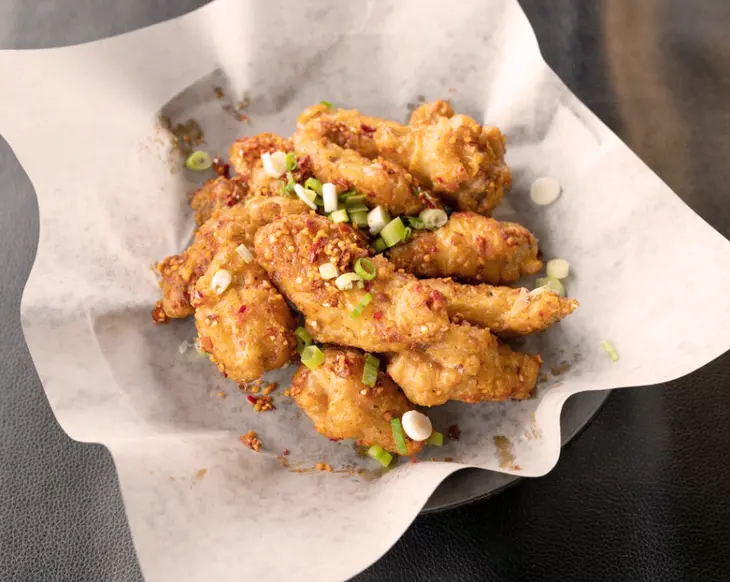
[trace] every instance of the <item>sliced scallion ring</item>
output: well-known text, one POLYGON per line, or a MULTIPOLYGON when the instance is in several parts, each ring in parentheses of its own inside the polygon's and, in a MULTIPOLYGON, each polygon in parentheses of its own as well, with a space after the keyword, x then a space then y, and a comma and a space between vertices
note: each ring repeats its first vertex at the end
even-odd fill
POLYGON ((304 182, 304 187, 309 189, 321 195, 322 193, 322 186, 323 186, 321 181, 315 178, 310 177, 304 182))
POLYGON ((395 442, 397 451, 402 455, 407 455, 408 452, 401 422, 401 418, 393 418, 391 421, 391 428, 395 442))
POLYGON ((362 279, 367 281, 375 278, 377 273, 375 265, 370 259, 365 258, 361 258, 356 261, 355 266, 355 273, 361 277, 362 279))
POLYGON ((198 150, 192 153, 185 161, 185 166, 189 169, 195 171, 203 171, 209 169, 213 163, 212 157, 207 152, 198 150))
POLYGON ((371 302, 373 298, 370 293, 366 293, 358 304, 353 310, 350 314, 351 319, 358 319, 362 314, 364 310, 371 302))
POLYGON ((382 466, 387 468, 391 463, 393 458, 391 454, 384 450, 382 446, 378 445, 374 445, 369 448, 367 452, 368 456, 375 460, 379 462, 382 466))
POLYGON ((338 276, 337 266, 330 262, 327 263, 324 263, 319 266, 319 272, 323 279, 328 280, 335 278, 338 276))
POLYGON ((402 240, 403 243, 407 242, 410 238, 412 234, 412 229, 410 226, 405 228, 402 240))
POLYGON ((332 222, 337 223, 349 222, 349 218, 348 211, 344 209, 340 209, 333 212, 329 215, 329 218, 332 222))
POLYGON ((323 105, 324 105, 330 109, 334 109, 335 106, 331 102, 324 100, 323 100, 319 102, 323 105))
POLYGON ((294 184, 294 190, 297 196, 311 208, 311 209, 316 210, 317 206, 315 203, 317 196, 316 192, 305 188, 299 184, 294 184))
POLYGON ((355 273, 346 273, 336 277, 335 284, 339 290, 348 290, 352 289, 354 283, 362 281, 362 277, 355 273))
POLYGON ((375 240, 371 247, 376 253, 380 253, 387 249, 387 245, 383 239, 383 238, 379 237, 379 238, 375 240))
POLYGON ((286 169, 288 172, 292 172, 297 169, 298 165, 297 155, 293 152, 286 153, 286 169))
POLYGON ((296 349, 298 354, 302 354, 305 348, 309 347, 313 341, 311 336, 307 330, 302 327, 298 327, 294 333, 297 341, 297 345, 296 349))
POLYGON ((368 224, 372 235, 378 234, 391 220, 389 213, 381 206, 377 206, 368 213, 368 224))
POLYGON ((382 238, 385 242, 388 248, 392 247, 401 242, 402 242, 406 232, 405 227, 399 216, 389 222, 380 232, 382 238))
POLYGON ((439 447, 443 445, 444 441, 444 437, 442 433, 434 431, 428 439, 427 438, 426 444, 432 446, 437 446, 439 447))
POLYGON ((550 290, 555 292, 559 295, 563 297, 565 296, 565 289, 561 281, 553 277, 546 277, 542 278, 538 278, 535 283, 540 287, 544 287, 550 290))
POLYGON ((438 228, 445 225, 448 221, 448 216, 444 210, 438 209, 424 209, 419 215, 420 220, 423 221, 426 228, 431 229, 438 228))
POLYGON ((608 353, 613 362, 617 362, 620 358, 618 353, 615 348, 613 344, 610 340, 605 340, 600 342, 601 347, 608 353))
POLYGON ((546 265, 546 276, 561 280, 568 277, 570 269, 570 263, 566 260, 561 258, 557 258, 548 261, 546 265))
POLYGON ((338 208, 338 198, 335 184, 330 183, 326 183, 322 185, 322 194, 324 206, 324 213, 330 213, 336 211, 338 208))
POLYGON ((368 220, 366 211, 361 211, 357 212, 348 212, 351 222, 359 227, 363 227, 368 226, 368 220))
POLYGON ((422 230, 427 228, 423 220, 418 217, 406 217, 410 227, 417 230, 422 230))
POLYGON ((300 355, 302 363, 311 370, 315 370, 319 368, 324 361, 325 358, 323 352, 315 345, 310 345, 305 347, 304 347, 300 355))
POLYGON ((374 387, 377 381, 378 372, 380 365, 380 360, 376 357, 368 353, 363 370, 362 381, 363 384, 370 387, 374 387))

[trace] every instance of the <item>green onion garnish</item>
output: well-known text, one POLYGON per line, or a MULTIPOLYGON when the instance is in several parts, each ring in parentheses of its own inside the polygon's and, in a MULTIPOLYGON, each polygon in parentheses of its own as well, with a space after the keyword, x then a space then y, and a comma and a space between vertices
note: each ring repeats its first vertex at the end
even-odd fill
POLYGON ((426 228, 426 226, 423 220, 422 220, 418 217, 407 217, 408 222, 410 227, 417 230, 421 230, 426 228))
POLYGON ((287 175, 287 183, 282 189, 282 194, 286 195, 290 195, 294 193, 296 184, 294 180, 292 172, 288 170, 287 175))
POLYGON ((302 363, 311 370, 315 370, 319 368, 324 361, 325 358, 323 352, 315 345, 310 345, 305 347, 300 355, 302 363))
POLYGON ((401 418, 393 418, 391 421, 391 427, 396 446, 396 448, 401 455, 407 455, 408 452, 401 422, 401 418))
POLYGON ((330 102, 325 100, 323 100, 319 102, 323 105, 324 105, 330 109, 334 109, 334 105, 330 102))
POLYGON ((354 212, 350 211, 349 214, 352 223, 358 226, 363 227, 368 225, 367 212, 365 211, 358 211, 354 212))
POLYGON ((404 231, 402 242, 407 242, 410 238, 412 234, 412 228, 410 227, 406 227, 404 231))
POLYGON ((354 190, 350 190, 339 194, 339 198, 340 202, 346 203, 347 200, 351 197, 357 195, 357 192, 354 190))
POLYGON ((348 211, 344 209, 340 209, 333 212, 328 216, 330 220, 335 223, 339 223, 348 222, 349 218, 348 211))
POLYGON ((382 238, 385 242, 388 248, 392 247, 403 241, 403 238, 405 234, 405 227, 400 217, 397 217, 389 222, 380 232, 382 238))
POLYGON ((297 169, 298 165, 298 161, 295 152, 290 152, 286 154, 286 168, 288 172, 292 172, 297 169))
POLYGON ((359 275, 362 279, 367 281, 375 278, 377 271, 374 263, 369 259, 365 258, 361 258, 356 261, 355 266, 355 273, 359 275))
POLYGON ((387 249, 387 245, 383 239, 379 237, 379 238, 375 240, 371 247, 376 253, 380 253, 387 249))
POLYGON ((335 284, 339 290, 347 290, 352 289, 354 283, 362 281, 362 277, 355 273, 346 273, 336 277, 335 284))
POLYGON ((619 355, 614 346, 612 342, 608 340, 605 340, 600 342, 601 347, 605 350, 614 362, 618 361, 620 359, 619 355))
POLYGON ((373 445, 368 449, 367 454, 373 459, 377 461, 384 467, 388 467, 392 461, 393 458, 391 454, 384 450, 382 446, 378 445, 373 445))
POLYGON ((322 182, 315 178, 310 177, 305 181, 304 186, 306 188, 314 191, 321 196, 322 192, 322 182))
POLYGON ((367 386, 374 387, 377 381, 378 372, 380 364, 380 360, 376 357, 368 353, 366 359, 362 377, 362 383, 367 386))
POLYGON ((448 220, 448 216, 444 210, 438 209, 425 209, 419 214, 419 218, 424 222, 426 228, 431 229, 437 228, 445 225, 448 220))
POLYGON ((185 166, 189 169, 195 171, 201 171, 209 169, 213 163, 211 156, 206 152, 198 150, 192 153, 185 161, 185 166))
POLYGON ((370 209, 365 204, 366 197, 363 195, 355 195, 347 198, 345 202, 347 210, 351 212, 366 212, 370 209))
POLYGON ((563 297, 565 296, 565 290, 563 285, 560 280, 553 277, 545 277, 543 278, 538 278, 536 281, 538 288, 543 287, 555 292, 559 295, 563 297))
POLYGON ((302 327, 298 327, 294 333, 296 338, 297 344, 296 350, 298 354, 302 354, 304 349, 312 345, 312 337, 306 329, 302 327))
POLYGON ((434 431, 428 439, 427 438, 426 445, 437 446, 439 447, 442 446, 444 441, 444 437, 442 433, 434 431))
POLYGON ((389 213, 381 206, 377 206, 368 213, 368 222, 370 229, 370 233, 373 235, 377 235, 391 220, 389 213))
POLYGON ((351 319, 355 319, 359 318, 362 314, 364 310, 371 302, 373 298, 370 293, 366 293, 358 304, 353 310, 350 314, 351 319))

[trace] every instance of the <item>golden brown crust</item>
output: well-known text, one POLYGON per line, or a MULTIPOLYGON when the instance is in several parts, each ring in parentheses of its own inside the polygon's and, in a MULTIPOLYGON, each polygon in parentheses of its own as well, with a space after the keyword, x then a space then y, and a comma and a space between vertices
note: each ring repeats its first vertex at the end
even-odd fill
POLYGON ((398 351, 437 340, 447 327, 448 319, 443 301, 424 284, 410 275, 397 273, 389 262, 381 257, 372 258, 377 270, 377 276, 362 289, 339 290, 333 280, 325 281, 318 270, 320 265, 331 261, 336 267, 338 273, 352 272, 354 261, 369 254, 358 234, 346 224, 334 224, 325 218, 312 213, 311 215, 296 215, 284 217, 259 230, 256 236, 255 250, 257 259, 267 271, 275 284, 305 316, 307 329, 317 341, 357 347, 370 352, 398 351), (352 311, 369 292, 373 300, 357 319, 351 317, 352 311))
POLYGON ((244 197, 246 190, 245 184, 238 178, 230 179, 222 176, 215 179, 207 181, 203 186, 192 195, 190 203, 193 210, 196 211, 196 221, 198 225, 202 225, 218 211, 226 207, 232 206, 238 203, 244 197))
POLYGON ((497 287, 485 284, 479 285, 463 285, 447 279, 429 279, 424 282, 441 294, 446 302, 448 312, 452 321, 465 321, 478 326, 487 328, 494 333, 503 337, 511 337, 530 334, 544 330, 571 314, 580 304, 574 299, 561 297, 555 292, 546 290, 536 293, 523 288, 497 287))
POLYGON ((438 100, 430 103, 425 103, 413 110, 408 125, 415 127, 434 124, 440 117, 449 118, 454 117, 454 112, 449 102, 442 100, 438 100))
POLYGON ((495 338, 488 330, 463 323, 459 325, 452 324, 440 342, 431 345, 423 350, 413 350, 393 355, 387 369, 389 374, 401 387, 409 400, 415 404, 425 406, 441 405, 450 400, 457 400, 470 403, 511 399, 524 399, 529 397, 536 383, 541 361, 540 356, 530 356, 514 352, 495 338))
POLYGON ((416 231, 410 241, 391 250, 390 259, 395 266, 422 277, 453 277, 459 279, 491 283, 496 285, 514 283, 523 275, 537 273, 542 267, 542 263, 537 257, 538 253, 537 238, 520 224, 499 221, 471 212, 458 212, 452 214, 446 225, 433 231, 416 231))
POLYGON ((265 271, 254 261, 246 263, 236 251, 236 244, 230 243, 220 248, 204 274, 196 283, 192 301, 195 311, 195 318, 200 349, 208 353, 223 375, 239 383, 251 382, 266 372, 286 366, 295 354, 296 341, 293 332, 296 322, 286 301, 271 284, 265 271), (212 279, 221 268, 232 274, 231 284, 220 295, 212 289, 212 279))
MULTIPOLYGON (((293 378, 290 395, 314 423, 316 431, 330 439, 355 439, 359 445, 367 446, 378 445, 393 453, 398 453, 389 421, 414 408, 393 381, 383 371, 379 372, 377 382, 373 388, 362 383, 365 356, 359 351, 346 348, 329 347, 324 350, 325 361, 318 369, 313 371, 302 365, 293 378)), ((412 455, 420 451, 422 444, 406 438, 407 454, 412 455)))
POLYGON ((245 244, 252 250, 254 235, 260 227, 283 215, 305 212, 309 208, 301 201, 284 197, 258 197, 246 198, 243 203, 229 207, 225 205, 198 229, 190 246, 181 254, 168 257, 157 266, 161 279, 162 299, 155 308, 159 317, 160 308, 167 318, 184 318, 194 313, 190 302, 190 295, 199 277, 201 277, 221 245, 226 243, 245 244))

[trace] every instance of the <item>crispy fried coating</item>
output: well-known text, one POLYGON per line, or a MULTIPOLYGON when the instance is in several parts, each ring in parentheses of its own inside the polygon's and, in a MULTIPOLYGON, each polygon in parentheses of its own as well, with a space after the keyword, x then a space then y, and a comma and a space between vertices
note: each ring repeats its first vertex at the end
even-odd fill
POLYGON ((214 215, 216 211, 235 205, 245 196, 246 190, 245 184, 238 178, 230 179, 222 176, 208 181, 192 195, 190 203, 193 210, 196 211, 196 221, 198 225, 201 225, 214 215))
POLYGON ((425 109, 416 115, 416 125, 404 126, 383 126, 376 131, 374 138, 381 156, 405 168, 424 186, 430 189, 450 205, 460 210, 469 210, 484 214, 488 214, 501 203, 504 193, 511 185, 511 173, 504 160, 505 138, 497 127, 482 126, 469 116, 459 114, 449 117, 433 114, 429 118, 425 109))
POLYGON ((544 290, 537 292, 506 287, 497 287, 485 284, 477 285, 464 285, 448 279, 429 279, 424 281, 427 285, 441 294, 445 300, 450 318, 454 321, 465 321, 478 326, 485 327, 494 333, 503 337, 512 337, 530 334, 544 330, 571 314, 580 305, 575 299, 565 298, 552 291, 544 290))
POLYGON ((496 285, 515 283, 522 275, 537 273, 542 267, 542 263, 537 257, 538 253, 537 238, 520 224, 499 221, 471 212, 458 212, 452 214, 447 224, 433 231, 416 231, 410 241, 391 250, 390 259, 395 266, 422 277, 453 277, 459 279, 491 283, 496 285))
POLYGON ((514 352, 485 329, 464 324, 452 324, 441 340, 422 350, 413 350, 393 355, 387 369, 388 373, 401 387, 409 400, 415 404, 425 406, 441 405, 450 400, 457 400, 470 403, 511 399, 525 399, 529 397, 536 383, 541 361, 540 356, 531 356, 514 352))
POLYGON ((316 341, 358 347, 369 352, 393 352, 438 340, 448 326, 448 315, 442 298, 425 284, 411 275, 397 273, 391 264, 382 257, 372 258, 377 270, 377 276, 362 289, 338 290, 334 279, 324 280, 319 271, 320 264, 333 263, 339 274, 353 271, 353 265, 358 258, 369 256, 361 238, 348 224, 335 224, 321 216, 311 214, 286 216, 260 229, 255 236, 255 250, 257 259, 280 290, 305 316, 307 329, 316 341), (368 294, 373 298, 359 317, 353 318, 351 314, 355 308, 368 294))
POLYGON ((286 301, 270 282, 264 269, 253 261, 246 263, 237 252, 235 243, 229 243, 222 246, 196 284, 192 299, 200 349, 208 353, 223 375, 237 382, 242 383, 253 381, 268 371, 286 366, 295 354, 296 340, 293 332, 296 326, 296 321, 286 301), (227 270, 232 276, 230 285, 219 295, 212 287, 212 279, 219 270, 227 270))
POLYGON ((415 127, 434 124, 440 117, 449 118, 454 117, 454 112, 449 102, 442 100, 438 100, 430 103, 424 103, 412 111, 408 125, 415 127))
POLYGON ((317 105, 307 110, 300 116, 293 139, 296 153, 301 157, 307 156, 311 161, 313 174, 322 181, 334 183, 340 192, 353 189, 367 197, 371 206, 383 205, 392 214, 414 215, 424 208, 434 206, 433 202, 407 171, 397 164, 374 155, 372 133, 373 127, 363 123, 351 124, 356 116, 361 117, 358 112, 340 110, 331 113, 324 105, 317 105))
MULTIPOLYGON (((299 406, 314 423, 316 431, 330 439, 355 439, 359 445, 368 446, 379 445, 390 452, 398 454, 390 424, 390 418, 400 417, 413 407, 393 381, 383 371, 379 372, 377 382, 373 388, 362 383, 365 356, 359 351, 346 348, 331 347, 324 350, 325 361, 317 370, 313 371, 302 365, 293 378, 290 394, 299 406)), ((412 441, 406 437, 407 455, 415 455, 422 447, 422 443, 412 441)))
POLYGON ((285 197, 266 197, 256 196, 230 207, 226 206, 216 213, 198 229, 190 246, 181 254, 168 257, 158 264, 157 268, 161 276, 162 299, 158 302, 153 313, 164 314, 164 318, 156 315, 155 320, 165 320, 169 318, 184 318, 194 313, 190 301, 190 295, 195 284, 207 269, 209 264, 221 245, 227 242, 242 243, 252 249, 254 236, 260 227, 283 215, 306 212, 309 208, 301 201, 285 197))

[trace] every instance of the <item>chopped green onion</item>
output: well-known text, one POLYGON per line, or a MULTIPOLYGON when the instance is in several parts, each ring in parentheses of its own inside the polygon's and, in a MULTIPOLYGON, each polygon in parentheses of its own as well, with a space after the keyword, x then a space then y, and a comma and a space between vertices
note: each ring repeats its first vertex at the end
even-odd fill
POLYGON ((348 197, 345 202, 347 210, 351 212, 367 212, 369 209, 365 203, 366 197, 363 195, 356 195, 348 197))
POLYGON ((442 433, 434 431, 428 439, 427 438, 426 445, 437 446, 439 447, 442 446, 444 441, 444 437, 442 433))
POLYGON ((367 281, 375 278, 377 271, 374 263, 369 259, 365 258, 361 258, 356 261, 355 266, 355 273, 359 275, 362 279, 367 281))
POLYGON ((318 194, 322 195, 322 182, 315 178, 310 177, 304 182, 304 187, 314 191, 318 194))
POLYGON ((382 446, 378 445, 374 445, 369 448, 367 452, 368 456, 377 461, 384 467, 388 467, 392 461, 393 458, 391 454, 384 450, 382 446))
POLYGON ((323 352, 315 345, 310 345, 305 347, 301 353, 301 362, 311 370, 315 370, 319 368, 324 361, 325 358, 323 352))
POLYGON ((357 192, 354 190, 350 190, 344 192, 339 195, 339 200, 344 203, 351 197, 357 195, 357 192))
POLYGON ((329 216, 330 220, 335 223, 341 223, 349 221, 349 216, 347 210, 342 209, 332 212, 329 216))
POLYGON ((612 342, 608 340, 605 340, 600 342, 601 347, 605 350, 614 362, 618 361, 620 359, 619 355, 614 346, 612 342))
POLYGON ((241 244, 235 249, 237 253, 245 263, 250 263, 254 259, 253 255, 250 251, 245 244, 241 244))
POLYGON ((286 154, 286 169, 288 172, 292 172, 298 168, 298 161, 295 152, 290 152, 286 154))
POLYGON ((407 242, 410 238, 412 234, 412 228, 410 227, 406 227, 404 231, 402 242, 407 242))
POLYGON ((567 260, 561 258, 557 258, 548 261, 546 265, 546 272, 548 277, 559 279, 563 279, 567 278, 569 274, 570 266, 567 260))
POLYGON ((387 249, 387 245, 383 239, 383 238, 379 237, 379 238, 375 240, 371 247, 376 253, 380 253, 387 249))
POLYGON ((540 287, 544 287, 550 290, 555 292, 561 296, 565 297, 565 290, 560 280, 553 277, 546 277, 542 278, 538 278, 535 283, 540 287))
POLYGON ((325 100, 323 100, 319 102, 323 105, 324 105, 330 109, 334 109, 334 105, 330 102, 325 100))
POLYGON ((337 267, 333 263, 329 262, 328 263, 324 263, 319 266, 319 272, 323 279, 328 280, 338 277, 337 267))
POLYGON ((377 381, 378 371, 380 365, 380 361, 377 357, 367 354, 362 377, 362 383, 367 386, 374 387, 377 381))
POLYGON ((324 208, 324 201, 318 196, 316 196, 314 201, 315 205, 319 208, 324 208))
POLYGON ((351 319, 358 319, 362 314, 364 310, 371 302, 373 298, 370 293, 366 293, 358 304, 353 310, 350 314, 351 319))
POLYGON ((401 418, 393 418, 391 421, 391 427, 396 446, 396 448, 401 455, 407 455, 408 452, 401 422, 401 418))
POLYGON ((338 198, 336 188, 334 184, 328 182, 322 185, 322 194, 324 206, 324 212, 329 213, 336 211, 338 208, 338 198))
POLYGON ((368 224, 370 228, 370 233, 374 235, 378 234, 391 220, 390 216, 383 206, 377 206, 368 213, 368 224))
POLYGON ((210 155, 206 152, 198 150, 192 153, 185 161, 185 166, 189 169, 195 171, 201 171, 206 170, 212 166, 213 161, 210 155))
POLYGON ((407 217, 408 222, 411 228, 418 230, 421 230, 426 228, 425 222, 418 217, 407 217))
POLYGON ((297 353, 301 355, 303 353, 304 349, 312 345, 312 337, 306 329, 302 327, 298 327, 294 332, 296 339, 297 345, 296 347, 297 353))
POLYGON ((287 195, 294 193, 296 184, 293 177, 293 175, 290 170, 287 174, 287 184, 282 187, 282 194, 287 195))
POLYGON ((335 280, 335 284, 339 290, 347 290, 352 289, 353 283, 362 281, 362 277, 355 273, 346 273, 341 275, 335 280))
POLYGON ((381 236, 385 242, 388 248, 392 247, 401 242, 402 242, 405 234, 405 227, 399 216, 388 223, 381 231, 381 236))
POLYGON ((316 211, 317 206, 315 203, 317 196, 316 192, 306 189, 299 184, 294 184, 294 190, 297 196, 303 201, 311 208, 316 211))
POLYGON ((419 214, 419 218, 424 222, 426 228, 431 229, 438 228, 445 225, 448 220, 448 216, 444 210, 438 209, 425 209, 419 214))
POLYGON ((350 211, 349 214, 352 223, 358 226, 363 227, 368 225, 367 211, 358 211, 354 212, 350 211))

